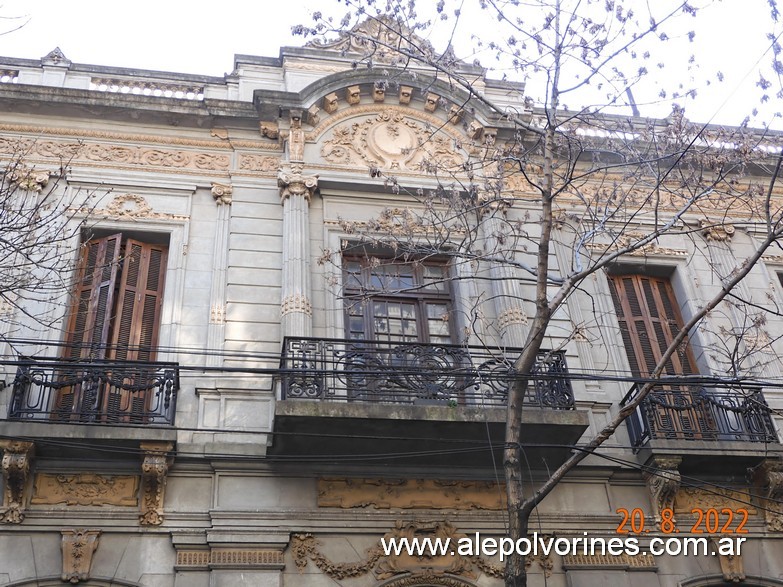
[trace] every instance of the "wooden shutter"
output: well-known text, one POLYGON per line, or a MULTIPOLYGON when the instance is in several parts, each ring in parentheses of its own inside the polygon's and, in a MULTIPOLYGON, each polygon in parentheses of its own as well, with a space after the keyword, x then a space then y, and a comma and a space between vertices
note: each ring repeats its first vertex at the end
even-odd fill
POLYGON ((109 358, 119 360, 153 361, 155 359, 167 259, 167 247, 160 245, 152 245, 128 239, 123 256, 123 267, 110 346, 109 358))
MULTIPOLYGON (((672 288, 668 279, 639 275, 623 275, 609 278, 610 289, 617 314, 624 345, 633 375, 642 378, 650 375, 668 347, 681 330, 683 324, 672 288)), ((717 429, 715 420, 709 409, 697 395, 698 389, 685 385, 668 384, 656 387, 653 395, 665 405, 652 404, 653 408, 647 413, 652 417, 651 432, 656 438, 713 438, 717 429)), ((666 363, 663 374, 671 376, 697 374, 696 364, 687 337, 666 363)))
MULTIPOLYGON (((99 360, 105 358, 108 343, 112 311, 117 280, 121 242, 121 233, 91 240, 83 246, 69 318, 64 351, 64 358, 72 360, 99 360)), ((74 417, 83 417, 96 409, 100 392, 100 385, 94 381, 82 381, 82 371, 75 367, 60 370, 57 376, 62 386, 58 390, 54 410, 54 418, 68 420, 74 417)))
POLYGON ((103 359, 106 355, 118 270, 122 235, 116 234, 104 238, 94 239, 86 243, 83 247, 72 307, 69 318, 65 354, 66 359, 103 359))
MULTIPOLYGON (((624 346, 626 350, 632 373, 637 377, 649 376, 667 348, 681 330, 682 322, 671 286, 667 279, 640 275, 623 275, 609 278, 609 284, 619 323, 624 346)), ((697 373, 691 349, 686 339, 665 365, 664 375, 689 375, 697 373)))
MULTIPOLYGON (((117 304, 109 350, 109 358, 115 360, 149 362, 155 360, 158 340, 158 333, 167 259, 167 247, 160 245, 152 245, 129 239, 125 245, 122 263, 122 272, 117 299, 117 304)), ((127 368, 123 374, 122 386, 141 388, 137 391, 129 391, 113 385, 106 395, 106 411, 109 421, 129 420, 133 422, 142 422, 150 400, 150 387, 155 374, 153 369, 141 365, 127 368)))

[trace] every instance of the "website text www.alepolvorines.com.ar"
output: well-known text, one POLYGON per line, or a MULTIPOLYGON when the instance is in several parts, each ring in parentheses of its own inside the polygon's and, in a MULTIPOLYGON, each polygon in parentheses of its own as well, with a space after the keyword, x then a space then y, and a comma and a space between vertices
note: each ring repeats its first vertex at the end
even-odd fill
POLYGON ((590 537, 586 531, 579 537, 556 537, 540 535, 536 532, 530 537, 520 539, 483 537, 477 532, 472 537, 466 536, 456 539, 448 537, 390 537, 381 539, 381 545, 385 556, 399 556, 405 554, 412 556, 499 556, 500 562, 515 553, 524 556, 572 555, 633 556, 651 554, 655 556, 667 555, 676 556, 740 556, 743 542, 748 538, 730 537, 651 537, 644 548, 637 537, 590 537))

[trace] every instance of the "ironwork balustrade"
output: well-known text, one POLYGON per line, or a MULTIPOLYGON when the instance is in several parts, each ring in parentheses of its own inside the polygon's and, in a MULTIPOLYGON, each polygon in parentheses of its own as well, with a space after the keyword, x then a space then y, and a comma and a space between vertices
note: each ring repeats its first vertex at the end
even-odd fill
MULTIPOLYGON (((778 439, 762 391, 759 387, 723 384, 709 385, 670 384, 666 385, 656 385, 627 420, 632 446, 639 448, 651 440, 664 439, 674 440, 739 441, 777 443, 778 439)), ((643 383, 635 383, 620 405, 626 405, 636 398, 643 383)))
MULTIPOLYGON (((281 363, 282 398, 414 404, 505 406, 510 387, 518 377, 513 367, 514 361, 521 353, 520 349, 489 350, 485 348, 413 343, 383 343, 367 341, 287 337, 284 341, 281 363)), ((574 410, 574 399, 563 352, 542 351, 531 375, 524 400, 524 405, 563 410, 574 410)))
POLYGON ((148 362, 113 362, 109 361, 75 362, 58 359, 37 358, 21 360, 12 384, 13 388, 8 419, 21 420, 35 420, 70 423, 151 424, 174 425, 177 393, 179 389, 179 367, 177 363, 148 362))

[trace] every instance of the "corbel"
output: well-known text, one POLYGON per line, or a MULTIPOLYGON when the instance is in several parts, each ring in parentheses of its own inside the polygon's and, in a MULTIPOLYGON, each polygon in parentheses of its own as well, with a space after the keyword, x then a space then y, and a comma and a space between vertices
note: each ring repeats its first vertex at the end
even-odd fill
POLYGON ((34 442, 2 440, 0 446, 3 450, 3 455, 1 467, 4 485, 3 500, 3 505, 0 511, 0 523, 19 524, 24 520, 25 515, 27 487, 30 475, 31 463, 34 452, 34 442))

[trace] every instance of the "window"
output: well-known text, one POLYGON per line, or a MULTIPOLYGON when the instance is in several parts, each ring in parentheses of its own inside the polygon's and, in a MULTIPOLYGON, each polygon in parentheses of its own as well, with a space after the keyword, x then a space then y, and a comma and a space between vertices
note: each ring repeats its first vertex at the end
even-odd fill
POLYGON ((346 337, 353 340, 369 340, 379 342, 418 342, 449 345, 452 341, 452 304, 448 276, 448 266, 444 263, 417 261, 407 262, 371 257, 355 258, 347 257, 343 259, 346 337))
MULTIPOLYGON (((644 275, 618 275, 609 278, 610 289, 632 373, 637 377, 646 377, 651 373, 663 354, 682 328, 682 321, 669 279, 644 275)), ((691 349, 686 340, 666 364, 664 374, 669 375, 689 375, 698 373, 691 349)))
MULTIPOLYGON (((92 239, 83 245, 68 322, 64 358, 82 363, 100 361, 118 362, 131 361, 147 363, 155 360, 167 258, 167 246, 129 238, 121 233, 92 239)), ((70 418, 75 411, 82 417, 86 413, 114 414, 115 420, 123 415, 145 413, 149 399, 149 379, 153 376, 154 368, 126 368, 112 367, 113 371, 106 376, 108 380, 91 384, 86 382, 62 387, 56 401, 56 412, 60 418, 70 418)))
MULTIPOLYGON (((632 373, 635 377, 644 378, 650 375, 668 347, 682 329, 683 324, 669 278, 632 274, 609 276, 609 283, 624 345, 632 373)), ((669 383, 656 386, 646 403, 648 407, 645 412, 654 438, 715 439, 719 430, 719 425, 710 403, 705 398, 703 388, 686 384, 669 383)), ((665 365, 663 376, 675 376, 693 375, 698 373, 691 348, 686 338, 665 365)), ((720 428, 726 427, 726 423, 721 421, 720 428)))

